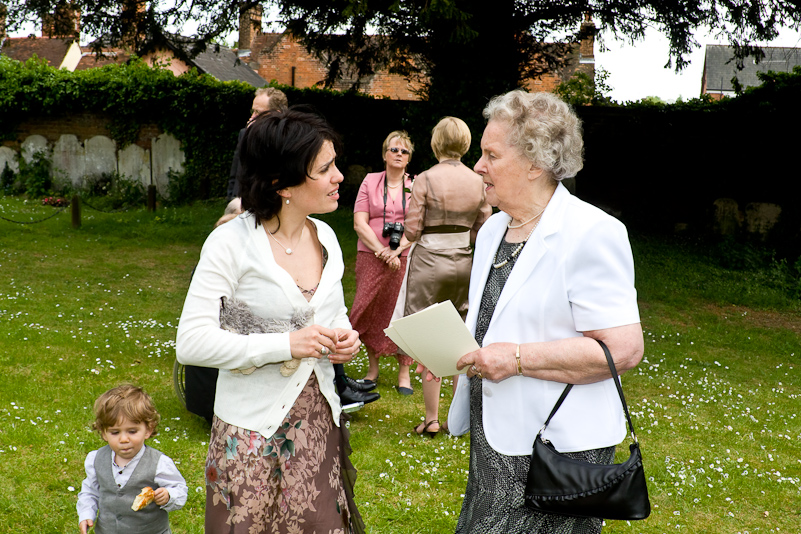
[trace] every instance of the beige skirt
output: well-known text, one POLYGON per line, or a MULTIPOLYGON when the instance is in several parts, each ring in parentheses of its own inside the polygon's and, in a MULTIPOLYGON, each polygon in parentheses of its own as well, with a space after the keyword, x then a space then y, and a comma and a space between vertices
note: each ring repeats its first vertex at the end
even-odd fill
MULTIPOLYGON (((433 304, 450 300, 464 320, 468 306, 468 294, 472 257, 469 241, 469 232, 457 234, 427 234, 422 237, 420 243, 415 245, 409 253, 405 281, 401 291, 405 291, 405 295, 402 316, 406 316, 421 310, 433 304), (465 245, 451 248, 442 247, 450 243, 465 245)), ((401 296, 397 301, 401 302, 401 296)))

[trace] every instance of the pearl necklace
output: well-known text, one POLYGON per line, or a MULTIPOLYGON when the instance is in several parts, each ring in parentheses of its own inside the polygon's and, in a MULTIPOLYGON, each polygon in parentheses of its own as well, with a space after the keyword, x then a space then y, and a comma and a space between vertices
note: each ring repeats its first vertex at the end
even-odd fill
MULTIPOLYGON (((534 216, 518 225, 512 225, 511 223, 513 219, 508 222, 510 223, 507 223, 507 228, 510 229, 515 229, 520 228, 524 226, 532 221, 538 217, 543 213, 545 208, 544 208, 534 216)), ((547 208, 547 203, 546 206, 547 208)))
MULTIPOLYGON (((493 263, 492 267, 496 269, 500 269, 507 264, 520 253, 528 240, 531 236, 538 225, 540 221, 537 221, 534 225, 529 233, 526 237, 511 254, 510 257, 498 263, 493 263)), ((519 229, 519 226, 515 227, 519 229)), ((496 260, 497 258, 497 252, 496 254, 496 260)))
MULTIPOLYGON (((269 235, 280 247, 284 248, 287 255, 292 255, 293 251, 290 247, 286 247, 279 241, 277 239, 269 230, 265 225, 265 229, 269 235)), ((302 231, 301 233, 301 239, 302 237, 302 231)))

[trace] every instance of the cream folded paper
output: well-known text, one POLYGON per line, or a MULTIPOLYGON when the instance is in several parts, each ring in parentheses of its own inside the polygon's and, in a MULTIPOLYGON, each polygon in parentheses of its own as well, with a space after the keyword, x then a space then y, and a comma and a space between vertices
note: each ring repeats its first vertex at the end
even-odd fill
POLYGON ((393 320, 383 332, 408 355, 426 367, 437 377, 442 377, 465 373, 467 369, 458 370, 455 365, 462 356, 480 348, 450 300, 430 306, 412 315, 393 320))

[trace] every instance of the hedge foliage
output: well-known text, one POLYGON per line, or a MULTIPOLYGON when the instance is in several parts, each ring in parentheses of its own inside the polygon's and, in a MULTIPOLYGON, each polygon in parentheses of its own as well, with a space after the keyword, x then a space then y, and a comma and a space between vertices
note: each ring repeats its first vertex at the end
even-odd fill
MULTIPOLYGON (((772 194, 751 198, 748 176, 769 176, 780 181, 789 176, 785 155, 792 153, 793 136, 777 134, 786 128, 787 118, 801 114, 801 68, 792 73, 762 74, 763 86, 744 90, 739 97, 716 102, 706 97, 670 104, 643 101, 622 106, 599 97, 595 84, 587 82, 565 87, 565 97, 585 97, 593 105, 578 107, 585 129, 586 163, 578 193, 633 215, 637 210, 653 215, 655 208, 664 205, 668 222, 674 220, 677 210, 695 213, 712 198, 727 195, 742 201, 777 201, 772 194), (675 186, 677 174, 685 180, 704 177, 694 183, 689 201, 673 197, 689 189, 675 186)), ((33 116, 57 117, 86 112, 108 115, 111 134, 120 147, 135 141, 142 124, 155 124, 181 141, 186 158, 186 174, 177 178, 180 201, 224 196, 238 131, 248 119, 254 88, 241 82, 222 82, 193 70, 176 78, 169 70, 151 68, 139 60, 75 72, 48 67, 43 61, 34 59, 22 63, 0 56, 0 139, 13 138, 20 123, 33 116)), ((410 133, 416 149, 408 170, 415 175, 436 163, 428 146, 431 129, 444 114, 454 114, 468 122, 474 135, 472 149, 464 159, 469 166, 477 159, 482 125, 481 110, 463 109, 457 94, 447 108, 429 103, 377 99, 358 93, 279 86, 287 95, 291 105, 308 105, 326 117, 345 140, 345 153, 339 155, 338 165, 346 175, 350 166, 361 166, 343 186, 342 205, 350 203, 364 171, 383 169, 381 142, 391 130, 404 129, 410 133)))
POLYGON ((241 82, 219 82, 194 70, 177 77, 167 70, 150 68, 140 60, 121 65, 113 65, 73 72, 55 69, 34 57, 23 64, 0 56, 0 134, 4 139, 13 138, 17 127, 24 119, 34 116, 53 118, 84 112, 104 114, 109 117, 109 129, 117 145, 121 148, 136 141, 141 124, 156 124, 164 131, 176 137, 182 144, 186 157, 186 175, 193 184, 197 197, 206 197, 220 190, 230 168, 230 158, 239 128, 246 118, 254 88, 241 82))
MULTIPOLYGON (((170 70, 150 68, 142 60, 73 72, 49 67, 44 61, 34 58, 22 63, 0 56, 0 139, 14 139, 19 124, 32 117, 58 118, 80 113, 96 113, 108 116, 111 135, 120 148, 136 141, 141 125, 155 124, 181 142, 186 158, 185 174, 175 178, 184 182, 175 186, 185 201, 221 196, 225 194, 231 162, 239 130, 244 126, 250 114, 254 87, 238 81, 221 82, 209 75, 198 73, 195 69, 176 77, 170 70)), ((347 147, 338 162, 343 171, 355 164, 375 169, 383 165, 380 152, 381 143, 388 132, 405 126, 404 109, 410 103, 375 99, 361 94, 278 86, 286 93, 291 105, 304 104, 324 115, 343 136, 347 147)))

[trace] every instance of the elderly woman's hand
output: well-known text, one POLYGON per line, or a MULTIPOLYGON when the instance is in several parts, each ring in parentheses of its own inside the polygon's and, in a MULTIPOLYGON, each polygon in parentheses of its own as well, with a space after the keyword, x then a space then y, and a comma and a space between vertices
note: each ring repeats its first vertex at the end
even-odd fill
POLYGON ((290 332, 290 350, 293 358, 300 359, 308 357, 319 358, 336 352, 337 334, 334 329, 330 329, 316 324, 310 326, 296 331, 290 332))
POLYGON ((457 363, 457 369, 468 367, 467 377, 477 376, 496 382, 518 374, 516 355, 516 343, 493 343, 463 356, 457 363))
POLYGON ((345 363, 351 360, 356 353, 360 350, 361 344, 358 332, 354 330, 348 329, 336 328, 334 330, 338 338, 336 345, 336 350, 329 355, 329 360, 333 363, 345 363))

